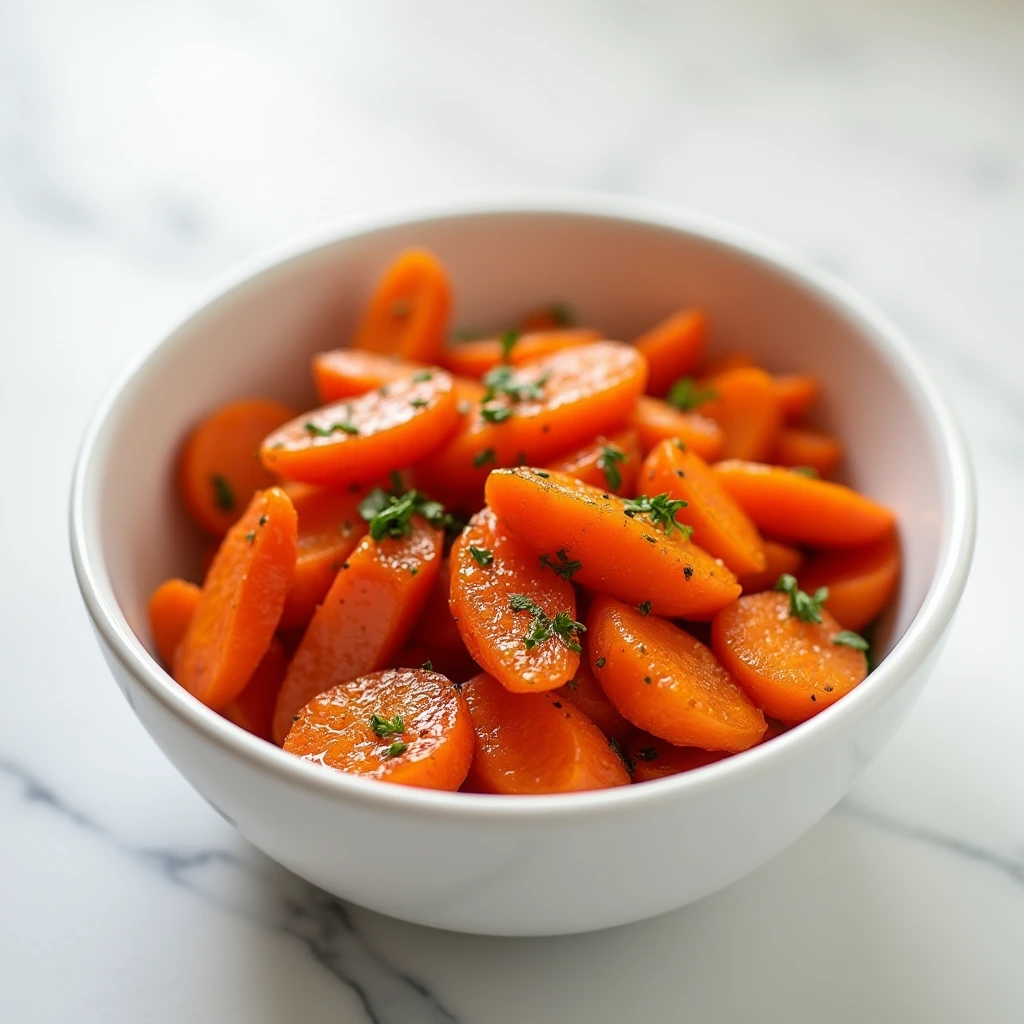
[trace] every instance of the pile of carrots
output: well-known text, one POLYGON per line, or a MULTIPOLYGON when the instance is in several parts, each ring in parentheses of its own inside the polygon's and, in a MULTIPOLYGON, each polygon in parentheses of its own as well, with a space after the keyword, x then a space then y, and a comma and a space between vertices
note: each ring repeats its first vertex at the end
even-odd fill
POLYGON ((516 329, 459 342, 448 339, 452 291, 443 265, 429 252, 408 250, 386 268, 347 347, 315 355, 311 371, 321 405, 303 414, 263 397, 231 402, 194 428, 179 459, 179 487, 186 508, 212 539, 202 585, 169 579, 151 595, 153 644, 175 680, 198 699, 246 730, 326 767, 411 786, 505 794, 565 792, 617 786, 683 772, 757 745, 820 712, 856 687, 868 673, 868 643, 859 633, 880 614, 898 586, 900 557, 892 511, 829 478, 843 456, 840 440, 802 425, 820 390, 813 376, 769 373, 741 353, 707 360, 707 318, 696 308, 679 311, 631 342, 606 341, 597 330, 571 326, 563 308, 533 311, 516 329))

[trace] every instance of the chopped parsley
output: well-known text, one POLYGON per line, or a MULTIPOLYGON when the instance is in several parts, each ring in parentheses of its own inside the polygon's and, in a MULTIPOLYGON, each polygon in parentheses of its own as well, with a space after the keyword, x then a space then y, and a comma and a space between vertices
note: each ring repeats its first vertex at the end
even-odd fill
POLYGON ((338 432, 342 432, 348 435, 358 435, 360 431, 356 425, 350 422, 335 422, 326 427, 321 427, 312 420, 307 420, 304 425, 304 430, 311 435, 317 437, 329 437, 338 432))
POLYGON ((402 716, 396 714, 393 718, 389 719, 375 713, 370 717, 370 726, 373 732, 378 736, 382 738, 393 735, 404 733, 405 729, 402 716))
POLYGON ((568 611, 560 611, 553 617, 549 617, 539 605, 525 594, 513 594, 510 598, 510 608, 514 611, 529 611, 532 617, 531 623, 523 637, 524 646, 529 650, 555 636, 567 647, 577 653, 581 653, 582 649, 577 638, 577 634, 585 631, 585 625, 574 620, 568 611))
POLYGON ((549 473, 539 469, 531 469, 531 472, 535 475, 542 478, 547 479, 551 477, 549 473))
POLYGON ((561 578, 568 580, 582 568, 582 562, 578 560, 570 560, 568 550, 563 548, 556 551, 557 565, 546 552, 539 557, 540 565, 549 567, 561 578))
POLYGON ((596 464, 604 475, 608 487, 612 490, 618 490, 622 484, 622 480, 619 463, 628 461, 628 457, 623 450, 614 445, 604 445, 596 464))
POLYGON ((256 531, 250 531, 245 534, 245 540, 248 545, 250 545, 254 542, 256 535, 256 531))
POLYGON ((636 754, 636 757, 643 761, 648 762, 655 760, 659 757, 658 751, 652 746, 647 745, 639 749, 636 754))
POLYGON ((667 536, 671 536, 673 530, 679 530, 687 539, 692 532, 692 528, 678 522, 675 517, 679 510, 687 506, 687 502, 680 499, 671 499, 667 492, 651 497, 642 494, 624 503, 624 514, 631 518, 641 514, 646 515, 653 526, 661 526, 667 536))
POLYGON ((646 616, 650 614, 652 603, 649 599, 648 601, 641 602, 637 607, 641 615, 646 616))
POLYGON ((571 327, 576 321, 575 315, 572 309, 567 305, 563 303, 554 303, 548 307, 547 312, 555 324, 560 327, 571 327))
POLYGON ((261 527, 265 525, 268 521, 268 516, 265 514, 261 514, 258 519, 258 525, 261 527))
POLYGON ((514 411, 511 406, 503 405, 481 405, 481 416, 487 422, 495 424, 499 424, 506 421, 513 416, 514 411))
POLYGON ((388 746, 387 755, 390 758, 401 755, 403 753, 409 748, 407 743, 400 741, 395 741, 388 746))
POLYGON ((516 381, 516 372, 510 365, 502 364, 491 369, 482 379, 487 390, 482 399, 483 404, 493 401, 497 396, 504 396, 512 403, 524 401, 540 401, 543 397, 543 390, 550 374, 545 374, 534 381, 516 381))
POLYGON ((788 594, 790 603, 790 616, 807 623, 821 623, 820 608, 828 598, 829 592, 828 587, 819 587, 812 596, 799 589, 797 579, 790 574, 781 574, 775 586, 775 590, 788 594))
POLYGON ((494 557, 491 550, 480 548, 470 545, 469 550, 471 556, 477 564, 483 567, 490 566, 493 562, 494 557))
POLYGON ((868 641, 861 635, 851 630, 844 630, 837 633, 833 638, 833 644, 845 646, 864 652, 868 651, 870 646, 868 641))
POLYGON ((428 671, 433 671, 433 667, 432 662, 429 658, 422 663, 421 668, 428 671))
POLYGON ((676 380, 672 385, 666 398, 667 402, 678 409, 685 411, 690 411, 709 401, 718 397, 718 392, 711 388, 701 388, 693 377, 683 377, 676 380))
POLYGON ((429 404, 428 400, 421 398, 415 398, 410 401, 410 406, 414 408, 422 408, 428 406, 429 404))
POLYGON ((812 479, 816 479, 820 477, 818 470, 810 466, 799 466, 795 467, 791 467, 790 471, 796 474, 807 477, 812 479))
POLYGON ((443 527, 447 531, 457 523, 441 503, 431 499, 414 489, 399 493, 400 478, 390 492, 376 487, 358 504, 360 514, 369 524, 369 532, 372 539, 378 541, 386 537, 397 538, 406 538, 412 535, 411 516, 420 515, 433 525, 443 527))
POLYGON ((595 666, 598 668, 603 668, 606 663, 606 657, 599 657, 595 662, 595 666))
POLYGON ((493 463, 497 461, 496 451, 492 448, 487 448, 475 454, 473 458, 473 464, 474 468, 480 468, 488 463, 493 463))
POLYGON ((516 343, 519 339, 521 332, 517 330, 509 330, 502 333, 499 339, 501 350, 501 359, 503 363, 509 362, 511 352, 516 343))
POLYGON ((412 375, 411 381, 415 383, 421 383, 429 381, 433 379, 433 371, 424 369, 416 372, 412 375))
POLYGON ((230 485, 224 476, 218 474, 211 477, 211 482, 214 492, 215 502, 218 508, 224 511, 230 511, 234 509, 235 505, 235 498, 234 493, 230 485))
POLYGON ((609 738, 609 746, 620 759, 628 772, 632 775, 635 768, 635 763, 621 746, 615 738, 609 738))

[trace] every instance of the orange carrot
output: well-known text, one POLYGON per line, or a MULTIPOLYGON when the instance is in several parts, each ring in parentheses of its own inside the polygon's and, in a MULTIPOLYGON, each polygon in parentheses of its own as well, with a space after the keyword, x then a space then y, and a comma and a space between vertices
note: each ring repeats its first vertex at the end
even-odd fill
POLYGON ((744 594, 772 589, 781 575, 786 574, 798 576, 805 557, 798 549, 770 540, 762 539, 762 546, 765 557, 765 568, 761 571, 742 575, 739 580, 744 594))
POLYGON ((175 650, 172 675, 187 690, 209 707, 220 710, 242 691, 269 646, 281 616, 294 571, 296 555, 297 521, 294 507, 285 492, 275 487, 256 493, 238 522, 230 529, 215 557, 187 631, 175 650))
POLYGON ((448 791, 457 790, 467 775, 473 753, 473 729, 465 699, 447 678, 435 672, 419 669, 387 669, 337 685, 313 698, 298 714, 282 745, 286 751, 329 768, 397 784, 448 791))
POLYGON ((843 485, 813 478, 790 470, 752 462, 733 460, 717 464, 714 469, 724 487, 763 532, 786 542, 827 547, 847 547, 879 540, 894 528, 894 516, 890 510, 843 485))
POLYGON ((514 332, 509 332, 500 338, 485 338, 448 345, 442 353, 441 362, 451 373, 470 378, 481 378, 489 371, 504 362, 514 365, 522 365, 553 354, 559 351, 600 340, 600 333, 590 328, 566 328, 553 330, 545 330, 518 335, 514 332))
POLYGON ((812 591, 823 586, 829 588, 829 595, 824 607, 847 629, 859 630, 874 620, 889 602, 897 587, 900 571, 900 550, 894 533, 868 545, 820 554, 811 559, 799 577, 803 590, 812 591))
POLYGON ((645 454, 662 441, 677 438, 707 461, 714 461, 720 456, 724 442, 724 434, 716 422, 698 413, 681 411, 661 400, 644 396, 638 400, 631 421, 637 434, 641 450, 645 454))
POLYGON ((763 592, 743 597, 717 614, 712 627, 713 648, 720 661, 760 708, 768 715, 788 725, 795 725, 817 714, 856 687, 867 676, 867 662, 863 651, 835 641, 841 639, 842 627, 828 611, 819 607, 815 612, 821 621, 805 621, 792 612, 791 598, 784 593, 763 592))
POLYGON ((729 756, 726 751, 710 751, 695 747, 676 746, 649 733, 637 731, 631 739, 626 749, 628 757, 633 764, 633 782, 637 783, 655 780, 695 769, 715 762, 729 756))
POLYGON ((634 343, 647 359, 649 370, 647 388, 649 395, 664 396, 675 380, 692 374, 703 360, 707 341, 708 326, 705 314, 700 310, 689 308, 673 314, 635 339, 634 343))
POLYGON ((288 657, 281 641, 274 636, 266 652, 240 694, 220 709, 220 715, 259 738, 270 741, 272 737, 271 724, 277 696, 288 666, 288 657))
POLYGON ((768 461, 776 465, 787 467, 806 467, 812 469, 821 476, 827 476, 832 472, 842 456, 843 449, 840 441, 830 435, 815 431, 800 428, 786 427, 780 433, 768 461))
POLYGON ((379 281, 364 311, 354 337, 354 348, 426 362, 436 361, 440 354, 447 328, 452 303, 451 286, 445 269, 436 257, 427 251, 412 249, 401 253, 388 267, 379 281))
POLYGON ((697 613, 711 613, 737 598, 741 589, 729 569, 687 539, 687 531, 674 520, 675 508, 664 495, 626 501, 557 472, 522 468, 494 471, 487 480, 486 498, 498 517, 535 552, 578 562, 573 580, 598 591, 610 593, 633 604, 646 604, 657 614, 685 617, 697 613))
POLYGON ((439 446, 458 425, 457 400, 451 377, 440 371, 427 370, 391 384, 383 395, 379 389, 349 400, 325 406, 293 419, 266 437, 259 452, 265 467, 289 479, 332 486, 372 480, 419 459, 439 446))
POLYGON ((717 398, 699 405, 698 412, 718 423, 724 434, 722 457, 764 461, 776 444, 781 426, 781 414, 771 377, 766 372, 755 367, 734 369, 717 375, 709 380, 709 387, 716 392, 717 398))
POLYGON ((550 551, 547 565, 499 522, 487 506, 474 516, 453 547, 450 606, 461 636, 474 660, 511 692, 526 693, 557 688, 573 677, 578 667, 580 647, 577 633, 575 592, 569 580, 575 567, 550 551))
POLYGON ((215 537, 222 537, 237 519, 256 491, 274 485, 275 477, 259 461, 257 454, 264 437, 294 416, 293 411, 280 403, 266 399, 243 399, 223 406, 200 423, 190 435, 181 454, 178 470, 179 487, 187 508, 197 523, 215 537))
POLYGON ((720 484, 714 472, 700 456, 674 441, 663 441, 647 456, 640 475, 642 491, 649 494, 667 493, 672 499, 681 499, 688 504, 677 513, 679 521, 692 527, 692 541, 710 554, 721 559, 737 575, 764 570, 765 560, 762 541, 756 527, 720 484))
POLYGON ((481 487, 490 469, 519 463, 542 464, 625 423, 645 383, 646 367, 642 356, 630 346, 614 342, 599 342, 566 350, 520 368, 497 368, 489 377, 492 395, 477 403, 461 428, 444 447, 418 466, 428 491, 446 492, 455 487, 464 492, 481 487))
POLYGON ((374 540, 372 536, 364 536, 335 579, 321 606, 317 609, 293 658, 278 697, 273 723, 274 742, 282 742, 296 714, 319 693, 377 670, 399 652, 423 607, 440 567, 443 533, 416 516, 409 522, 411 534, 374 540))
POLYGON ((702 380, 705 381, 718 375, 736 369, 741 369, 756 366, 755 359, 747 352, 729 352, 709 359, 701 369, 702 380))
POLYGON ((295 506, 298 520, 297 555, 294 577, 281 618, 280 629, 304 629, 319 604, 323 601, 342 564, 366 532, 366 524, 359 512, 359 504, 369 490, 367 486, 354 485, 343 489, 322 488, 300 483, 287 483, 284 488, 295 506))
POLYGON ((173 664, 175 649, 185 633, 200 599, 201 589, 193 583, 177 578, 171 578, 160 584, 150 597, 148 611, 151 632, 157 652, 165 668, 170 668, 173 664))
POLYGON ((418 667, 425 659, 430 661, 434 669, 456 682, 462 682, 479 672, 479 668, 472 659, 460 635, 458 625, 449 606, 452 572, 450 559, 446 558, 442 561, 439 572, 423 610, 409 638, 410 646, 423 651, 423 657, 413 664, 418 667))
POLYGON ((808 411, 816 399, 820 390, 817 378, 804 374, 773 374, 772 380, 781 413, 785 422, 792 423, 802 418, 808 411))
POLYGON ((570 454, 550 463, 549 468, 573 477, 585 483, 608 490, 619 495, 632 495, 642 459, 635 429, 626 429, 608 437, 600 436, 570 454))
POLYGON ((580 711, 596 725, 606 736, 623 746, 634 731, 634 727, 621 715, 606 695, 593 675, 588 660, 583 657, 573 679, 553 692, 559 699, 572 705, 580 711))
POLYGON ((464 693, 470 708, 476 739, 476 748, 464 789, 475 792, 509 794, 530 794, 572 792, 607 788, 629 784, 629 775, 604 735, 583 713, 551 692, 520 695, 512 694, 490 676, 482 672, 464 685, 464 693))
POLYGON ((415 372, 427 369, 424 364, 408 361, 396 356, 343 348, 315 354, 312 361, 312 373, 318 397, 322 405, 361 395, 369 391, 412 376, 415 372))
POLYGON ((704 645, 668 621, 644 613, 606 595, 599 595, 594 601, 587 617, 588 647, 592 668, 600 685, 622 715, 633 724, 676 745, 736 752, 757 744, 767 728, 763 715, 704 645))

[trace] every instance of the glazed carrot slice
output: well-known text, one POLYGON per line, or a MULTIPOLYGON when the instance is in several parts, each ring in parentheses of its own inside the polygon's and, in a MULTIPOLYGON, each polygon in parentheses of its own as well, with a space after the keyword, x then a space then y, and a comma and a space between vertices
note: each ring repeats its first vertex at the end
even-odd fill
POLYGON ((580 644, 577 632, 575 591, 569 581, 576 567, 553 551, 547 555, 547 566, 500 522, 487 506, 476 514, 453 546, 450 607, 465 645, 476 662, 511 692, 527 693, 557 688, 573 677, 579 665, 580 644))
POLYGON ((600 436, 581 448, 549 464, 549 468, 564 473, 590 485, 608 490, 615 494, 628 496, 633 494, 642 459, 636 431, 630 428, 616 433, 608 437, 600 436))
POLYGON ((425 362, 435 362, 440 354, 447 328, 452 302, 451 286, 445 268, 434 255, 424 250, 411 249, 400 254, 385 271, 378 283, 364 311, 353 340, 354 348, 425 362))
POLYGON ((337 685, 313 698, 298 714, 283 743, 284 749, 306 760, 334 769, 395 784, 449 791, 457 790, 465 778, 473 755, 474 737, 469 710, 461 693, 441 674, 427 670, 398 668, 380 671, 337 685))
POLYGON ((423 651, 423 657, 413 665, 420 666, 425 659, 430 661, 434 669, 454 681, 461 683, 479 672, 479 668, 473 660, 466 647, 459 632, 458 624, 451 611, 449 602, 451 590, 451 559, 445 558, 442 562, 439 572, 423 610, 409 638, 410 647, 423 651))
POLYGON ((312 373, 318 397, 322 405, 357 396, 395 381, 409 378, 416 372, 428 368, 423 364, 406 360, 396 356, 343 348, 315 354, 312 361, 312 373))
POLYGON ((739 580, 744 594, 772 589, 781 575, 786 574, 798 576, 804 561, 804 556, 800 550, 771 540, 762 539, 762 547, 765 557, 765 565, 762 571, 741 575, 739 580))
POLYGON ((563 703, 567 702, 582 712, 610 739, 614 739, 623 747, 635 728, 617 710, 594 677, 587 658, 583 657, 573 679, 553 692, 563 703))
POLYGON ((699 406, 699 413, 716 421, 724 433, 724 440, 721 457, 763 461, 769 456, 776 444, 781 426, 781 414, 771 377, 764 371, 755 367, 744 367, 717 374, 709 382, 709 387, 715 391, 718 397, 699 406))
POLYGON ((469 706, 476 735, 476 748, 464 789, 475 792, 505 794, 533 794, 575 792, 629 785, 630 778, 621 761, 602 732, 579 710, 550 692, 519 695, 511 693, 484 672, 466 683, 463 691, 469 706))
POLYGON ((676 746, 647 732, 636 732, 626 747, 627 756, 633 764, 633 783, 639 783, 667 777, 698 768, 730 756, 728 752, 704 750, 698 747, 676 746))
POLYGON ((220 715, 259 738, 270 741, 272 736, 271 724, 277 696, 286 673, 288 664, 288 657, 281 641, 274 636, 269 647, 242 691, 236 698, 220 709, 220 715))
POLYGON ((544 330, 521 334, 510 332, 500 338, 485 338, 448 345, 442 353, 441 362, 451 373, 470 378, 479 378, 503 362, 518 366, 546 357, 564 349, 576 347, 600 340, 600 332, 587 328, 567 328, 552 330, 544 330))
POLYGON ((298 483, 287 483, 284 487, 295 507, 298 520, 297 553, 294 577, 281 617, 280 628, 289 630, 305 628, 319 604, 323 601, 337 573, 346 559, 366 532, 366 524, 359 512, 359 504, 369 490, 368 486, 353 485, 342 489, 324 488, 298 483))
POLYGON ((848 547, 881 539, 893 529, 895 518, 889 509, 841 484, 815 479, 788 469, 769 466, 759 463, 734 460, 716 464, 714 468, 723 486, 763 532, 786 542, 827 547, 848 547))
POLYGON ((759 742, 767 727, 763 715, 705 645, 669 622, 602 594, 596 597, 587 616, 588 644, 591 666, 600 685, 622 715, 633 724, 676 745, 735 752, 749 748, 759 742))
POLYGON ((444 442, 458 424, 457 398, 450 375, 439 371, 424 370, 405 380, 394 381, 383 394, 379 389, 354 398, 317 409, 291 420, 265 438, 259 453, 265 467, 288 479, 317 484, 335 486, 372 480, 421 458, 444 442))
POLYGON ((263 438, 294 416, 294 412, 283 404, 267 399, 245 399, 223 406, 200 423, 189 436, 181 455, 178 468, 179 487, 187 508, 197 523, 215 537, 222 537, 238 518, 256 491, 275 484, 275 476, 264 467, 256 456, 263 438))
POLYGON ((724 444, 724 434, 716 422, 698 413, 681 411, 661 400, 644 396, 638 400, 630 423, 636 431, 641 450, 645 454, 662 441, 677 438, 707 461, 713 461, 719 458, 724 444))
POLYGON ((498 368, 489 375, 493 397, 476 403, 462 427, 445 446, 419 465, 428 491, 456 489, 468 491, 481 486, 491 468, 521 464, 542 464, 601 434, 617 429, 627 420, 646 380, 646 365, 641 355, 629 345, 603 341, 566 350, 519 368, 498 368))
POLYGON ((213 562, 187 630, 174 654, 172 675, 188 692, 213 709, 221 709, 241 692, 267 650, 279 621, 294 573, 296 555, 297 517, 289 497, 278 487, 256 492, 239 521, 229 530, 213 562))
POLYGON ((273 723, 274 742, 282 742, 298 712, 319 693, 381 668, 401 649, 423 607, 440 567, 443 532, 417 517, 411 520, 411 535, 374 540, 372 536, 364 536, 337 575, 324 601, 315 613, 293 657, 277 700, 273 723))
POLYGON ((676 379, 692 374, 703 360, 707 342, 708 325, 706 315, 700 310, 689 308, 674 313, 635 339, 634 343, 647 359, 649 371, 647 386, 648 394, 664 396, 676 379))
POLYGON ((816 377, 804 374, 773 374, 772 381, 782 416, 785 422, 792 423, 802 418, 809 410, 817 398, 820 388, 816 377))
POLYGON ((562 303, 553 303, 546 306, 536 308, 530 311, 521 318, 518 327, 523 332, 535 332, 569 328, 573 326, 576 318, 571 310, 562 303))
POLYGON ((829 595, 824 606, 846 629, 859 630, 874 620, 882 611, 895 593, 900 573, 900 552, 895 533, 873 543, 840 551, 822 553, 812 558, 798 578, 804 591, 813 591, 820 587, 828 587, 829 595))
POLYGON ((201 588, 193 583, 177 578, 170 578, 159 585, 151 595, 148 606, 148 615, 153 641, 164 667, 169 669, 173 664, 175 649, 187 630, 200 598, 201 588))
POLYGON ((702 377, 704 381, 717 375, 737 369, 747 368, 756 366, 756 362, 750 354, 745 352, 732 352, 719 355, 708 360, 702 368, 702 377))
POLYGON ((497 516, 537 554, 564 552, 567 562, 580 562, 572 580, 634 604, 647 604, 657 614, 685 617, 694 614, 709 614, 734 600, 741 591, 734 575, 724 565, 687 539, 687 533, 669 514, 673 508, 665 495, 625 500, 559 473, 523 467, 493 472, 487 480, 486 497, 497 516))
POLYGON ((688 504, 677 513, 679 521, 692 527, 692 541, 710 554, 721 559, 737 576, 762 570, 766 567, 763 544, 757 529, 740 507, 723 488, 715 473, 699 455, 673 441, 662 441, 646 458, 640 476, 640 488, 647 494, 667 493, 672 499, 681 499, 688 504))
POLYGON ((808 468, 821 476, 829 476, 843 455, 843 449, 841 442, 833 436, 816 431, 801 428, 785 427, 781 431, 769 460, 772 464, 788 467, 808 468))
POLYGON ((817 714, 856 687, 867 676, 867 662, 863 651, 835 642, 843 628, 828 611, 819 608, 820 622, 804 621, 790 613, 790 597, 783 593, 764 592, 743 597, 717 614, 712 627, 713 649, 723 665, 765 713, 788 725, 795 725, 817 714))

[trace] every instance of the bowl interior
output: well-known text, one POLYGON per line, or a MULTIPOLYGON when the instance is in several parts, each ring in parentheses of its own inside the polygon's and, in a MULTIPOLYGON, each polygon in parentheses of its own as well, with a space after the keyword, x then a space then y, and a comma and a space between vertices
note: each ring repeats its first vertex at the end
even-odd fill
POLYGON ((824 382, 818 421, 847 442, 844 475, 861 489, 898 510, 904 565, 899 598, 876 636, 879 655, 888 651, 920 609, 938 565, 949 500, 943 485, 941 437, 913 369, 876 341, 877 329, 857 313, 773 262, 717 239, 628 218, 551 212, 498 212, 441 217, 385 227, 327 244, 281 263, 240 284, 192 317, 152 354, 115 399, 97 435, 84 490, 85 528, 97 551, 97 584, 109 590, 132 632, 152 652, 145 608, 150 591, 169 574, 197 579, 202 540, 183 514, 173 481, 176 457, 185 434, 200 417, 228 399, 250 395, 271 396, 305 409, 315 404, 309 373, 310 354, 346 343, 363 301, 382 267, 403 247, 420 244, 436 252, 452 274, 457 300, 455 326, 493 328, 509 322, 528 308, 554 299, 571 305, 582 323, 601 328, 608 337, 629 339, 661 317, 686 304, 698 304, 710 314, 713 351, 744 349, 770 369, 811 372, 824 382))

